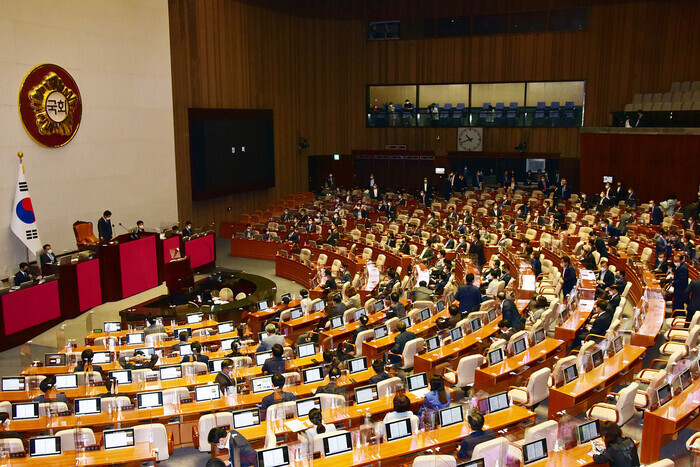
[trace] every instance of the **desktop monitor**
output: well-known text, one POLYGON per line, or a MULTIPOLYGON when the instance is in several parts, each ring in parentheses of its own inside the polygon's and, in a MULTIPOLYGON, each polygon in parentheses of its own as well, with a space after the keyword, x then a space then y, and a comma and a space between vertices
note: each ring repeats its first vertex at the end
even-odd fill
POLYGON ((536 330, 534 334, 534 340, 535 344, 538 344, 545 340, 545 333, 544 329, 539 328, 541 329, 536 330))
POLYGON ((613 349, 615 354, 622 350, 623 344, 623 336, 617 336, 613 341, 613 349))
POLYGON ((336 329, 341 327, 344 325, 342 316, 336 316, 331 319, 330 324, 331 329, 336 329))
POLYGON ((328 457, 333 455, 351 451, 353 450, 352 440, 350 431, 336 435, 324 437, 323 442, 324 456, 328 457))
POLYGON ((295 308, 290 310, 290 318, 293 320, 299 319, 299 318, 303 317, 304 314, 302 309, 300 308, 295 308))
POLYGON ((514 354, 517 355, 523 352, 527 349, 526 339, 525 338, 521 338, 514 342, 513 347, 514 354))
POLYGON ((109 371, 109 376, 115 378, 119 384, 128 384, 132 382, 131 370, 116 370, 112 371, 109 371))
POLYGON ((255 358, 256 366, 262 366, 265 362, 265 361, 273 356, 271 351, 266 351, 262 352, 259 352, 255 354, 255 358))
POLYGON ((665 384, 657 389, 657 396, 659 403, 659 407, 663 406, 670 401, 672 397, 671 388, 669 384, 665 384))
POLYGON ((101 398, 93 397, 89 398, 77 399, 75 401, 75 415, 82 415, 101 414, 101 398))
POLYGON ((263 340, 267 335, 268 334, 264 331, 262 331, 258 333, 258 342, 262 342, 263 340))
POLYGON ((318 302, 314 305, 314 311, 319 312, 324 310, 325 306, 325 301, 322 300, 318 302))
POLYGON ((431 316, 431 312, 430 308, 426 308, 420 311, 420 315, 421 321, 427 321, 431 316))
POLYGON ((188 336, 188 338, 192 337, 192 331, 191 327, 182 327, 178 328, 173 329, 173 336, 175 340, 179 340, 180 333, 182 332, 186 332, 188 336))
POLYGON ((407 377, 408 391, 412 392, 427 388, 428 384, 427 374, 425 372, 413 375, 407 377))
POLYGON ((365 309, 364 308, 360 308, 354 312, 354 317, 355 321, 359 321, 360 317, 367 314, 365 309))
POLYGON ((60 353, 50 353, 45 355, 45 366, 49 367, 66 366, 66 354, 60 353))
POLYGON ((259 377, 251 379, 251 387, 253 393, 258 393, 265 392, 273 390, 272 379, 272 375, 267 376, 259 377))
POLYGON ((159 371, 160 379, 163 381, 169 380, 178 379, 182 377, 182 365, 170 365, 168 366, 163 366, 159 367, 159 371))
POLYGON ((20 391, 25 391, 26 385, 25 387, 26 382, 24 377, 2 377, 1 384, 1 388, 3 392, 20 391))
POLYGON ((228 321, 226 322, 218 323, 217 327, 218 333, 219 334, 224 334, 232 332, 236 329, 235 323, 232 321, 228 321))
POLYGON ((508 392, 504 392, 495 395, 489 396, 487 400, 489 413, 493 413, 502 410, 507 409, 509 406, 508 392))
POLYGON ((121 330, 121 322, 117 321, 115 322, 104 322, 103 328, 105 333, 106 332, 120 332, 121 330))
POLYGON ((604 175, 603 178, 603 184, 608 183, 613 183, 613 176, 608 175, 604 175))
POLYGON ((269 308, 267 300, 264 300, 257 302, 257 307, 259 311, 263 311, 268 309, 269 308))
POLYGON ((233 412, 233 429, 239 429, 246 428, 252 426, 256 426, 260 424, 260 408, 254 408, 252 409, 247 409, 239 411, 233 412))
POLYGON ((258 467, 282 467, 290 465, 289 460, 288 446, 282 446, 258 451, 258 467))
POLYGON ((297 416, 300 417, 307 416, 310 411, 315 408, 321 410, 321 406, 320 397, 314 397, 295 401, 296 402, 297 416))
POLYGON ((314 342, 302 344, 297 347, 297 354, 298 358, 303 358, 312 356, 316 354, 316 347, 314 342))
POLYGON ((603 351, 602 349, 598 349, 592 354, 592 358, 593 368, 596 368, 602 364, 604 359, 603 356, 603 351))
POLYGON ((470 322, 471 332, 475 332, 479 330, 482 326, 481 320, 477 318, 478 319, 474 319, 470 320, 470 322))
POLYGON ((105 450, 124 448, 134 446, 135 442, 134 437, 134 429, 132 428, 127 429, 105 430, 103 433, 103 442, 105 450))
POLYGON ((444 175, 446 170, 444 167, 435 167, 435 174, 438 175, 444 175))
POLYGON ((682 389, 683 390, 687 389, 692 383, 692 376, 690 370, 691 369, 686 369, 680 374, 680 378, 682 389))
POLYGON ((504 355, 503 348, 498 348, 488 353, 489 365, 491 366, 499 363, 503 361, 504 359, 504 355))
POLYGON ((12 420, 18 420, 39 419, 39 402, 26 402, 24 403, 12 403, 12 420))
POLYGON ((372 384, 355 389, 355 400, 357 405, 363 404, 369 402, 378 400, 378 393, 376 384, 372 384))
POLYGON ((231 349, 231 345, 235 340, 236 342, 237 338, 229 338, 227 339, 222 339, 220 342, 220 349, 226 351, 232 350, 231 349))
POLYGON ((493 322, 496 318, 497 314, 497 312, 495 308, 489 310, 487 314, 488 320, 489 322, 493 322))
POLYGON ((411 327, 411 321, 409 317, 407 315, 406 317, 400 318, 400 322, 401 321, 405 323, 407 328, 411 327))
POLYGON ((386 437, 386 441, 389 442, 407 437, 412 436, 411 418, 403 418, 385 424, 386 437))
POLYGON ((454 293, 450 293, 448 296, 448 302, 451 303, 454 301, 455 294, 454 293))
MULTIPOLYGON (((319 286, 320 282, 318 278, 316 277, 315 276, 312 280, 312 289, 316 289, 319 286)), ((283 249, 282 251, 284 251, 283 249)))
POLYGON ((450 330, 450 335, 452 339, 452 343, 462 338, 463 336, 462 329, 461 327, 457 327, 450 330))
POLYGON ((592 420, 594 421, 587 422, 577 426, 576 430, 579 442, 580 445, 597 438, 600 437, 599 426, 599 420, 592 420))
POLYGON ((126 334, 126 341, 128 345, 135 345, 144 344, 145 340, 145 335, 142 331, 137 333, 130 333, 126 334))
POLYGON ((134 352, 139 351, 143 352, 145 356, 149 358, 153 356, 155 353, 155 348, 153 347, 145 347, 141 348, 138 348, 134 349, 134 352))
POLYGON ((547 447, 546 438, 544 438, 528 443, 524 445, 522 450, 523 454, 523 459, 524 465, 528 465, 539 460, 546 458, 548 455, 548 451, 547 447))
POLYGON ((203 320, 203 313, 191 313, 186 315, 187 324, 194 324, 201 323, 203 320))
POLYGON ((388 335, 388 331, 386 325, 384 325, 376 328, 374 328, 374 334, 375 340, 378 340, 387 336, 388 335))
POLYGON ((435 303, 436 311, 438 313, 442 312, 444 310, 445 306, 444 301, 442 300, 440 300, 435 303))
POLYGON ((441 343, 440 341, 440 337, 437 335, 427 339, 426 342, 427 351, 432 351, 440 347, 441 343))
POLYGON ((463 410, 461 404, 456 406, 450 407, 440 410, 439 414, 440 418, 440 426, 445 427, 459 423, 464 422, 463 410))
POLYGON ((112 357, 111 352, 107 351, 96 351, 93 355, 92 363, 95 364, 100 365, 112 363, 112 357))
POLYGON ((37 457, 57 455, 61 455, 61 441, 59 436, 47 436, 45 437, 29 438, 29 457, 37 457))
POLYGON ((138 393, 137 396, 137 405, 138 409, 146 409, 162 407, 163 405, 163 395, 162 391, 156 391, 152 392, 138 393))
POLYGON ((217 400, 221 397, 219 386, 218 384, 209 384, 195 387, 195 401, 198 402, 206 401, 217 400))
POLYGON ((193 352, 191 347, 191 343, 181 343, 183 344, 179 344, 179 352, 180 356, 188 356, 193 354, 193 352))
POLYGON ((60 390, 63 389, 74 389, 78 388, 78 375, 74 373, 69 374, 61 374, 55 375, 56 381, 55 388, 60 390))
POLYGON ((366 357, 360 357, 358 358, 352 359, 347 362, 347 367, 349 371, 349 374, 353 374, 361 372, 367 370, 367 362, 366 357))
POLYGON ((322 381, 324 379, 324 375, 323 366, 316 366, 302 370, 303 383, 306 384, 322 381))
POLYGON ((563 369, 563 371, 565 384, 568 384, 578 378, 578 375, 577 364, 575 363, 563 369))

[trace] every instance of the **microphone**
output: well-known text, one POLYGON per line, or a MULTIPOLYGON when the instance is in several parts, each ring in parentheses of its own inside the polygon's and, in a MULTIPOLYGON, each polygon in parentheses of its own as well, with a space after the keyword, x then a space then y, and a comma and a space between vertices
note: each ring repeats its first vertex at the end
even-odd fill
POLYGON ((119 226, 121 226, 126 232, 131 233, 132 233, 132 231, 124 226, 123 226, 121 222, 120 221, 119 226))

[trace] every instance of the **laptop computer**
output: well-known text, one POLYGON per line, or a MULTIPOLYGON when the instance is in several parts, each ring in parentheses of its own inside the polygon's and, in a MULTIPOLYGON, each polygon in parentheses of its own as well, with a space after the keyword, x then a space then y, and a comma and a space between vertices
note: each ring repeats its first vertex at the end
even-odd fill
POLYGON ((77 399, 75 401, 75 415, 82 415, 101 414, 101 398, 93 397, 89 398, 77 399))
POLYGON ((117 449, 129 447, 133 447, 135 443, 134 434, 134 428, 129 428, 127 429, 105 430, 103 433, 103 444, 105 450, 117 449))
POLYGON ((186 315, 187 323, 188 324, 194 324, 201 323, 203 320, 203 313, 192 313, 186 315))
POLYGON ((297 347, 297 354, 298 358, 303 358, 312 356, 316 354, 316 347, 314 342, 302 344, 297 347))
POLYGON ((60 437, 56 436, 44 436, 46 437, 29 438, 29 457, 35 457, 52 456, 61 454, 61 442, 60 437))
POLYGON ((385 424, 386 441, 389 442, 407 437, 412 436, 412 428, 410 418, 402 418, 385 424))
POLYGON ((509 408, 509 400, 507 392, 503 392, 495 395, 489 396, 487 399, 488 403, 488 407, 489 413, 497 412, 509 408))
POLYGON ((35 402, 27 402, 23 403, 12 403, 12 420, 20 420, 39 419, 39 403, 35 402))
POLYGON ((578 373, 577 364, 575 363, 565 368, 564 368, 563 372, 565 384, 568 384, 578 378, 578 373))
POLYGON ((320 397, 314 397, 295 401, 296 402, 297 416, 300 417, 307 416, 310 411, 315 408, 321 409, 320 397))
POLYGON ((374 328, 375 341, 376 340, 378 340, 387 336, 388 335, 388 331, 386 325, 385 325, 374 328))
POLYGON ((61 374, 55 375, 56 380, 55 389, 74 389, 78 388, 78 375, 74 373, 70 374, 61 374))
POLYGON ((314 311, 319 312, 324 310, 325 306, 325 301, 323 300, 321 300, 314 305, 314 311))
POLYGON ((353 449, 351 433, 347 432, 331 436, 328 436, 323 439, 324 456, 326 457, 346 452, 352 451, 353 449))
POLYGON ((272 379, 272 375, 267 375, 269 376, 265 376, 251 379, 251 387, 253 393, 258 393, 271 391, 273 390, 272 379))
POLYGON ((104 322, 103 326, 104 332, 120 332, 121 330, 121 322, 115 321, 117 322, 104 322))
POLYGON ((1 384, 1 388, 3 392, 21 391, 25 391, 26 385, 25 387, 26 382, 24 377, 2 377, 1 384))
POLYGON ((233 412, 233 429, 240 429, 260 425, 260 408, 252 408, 233 412))
POLYGON ((523 352, 527 349, 527 345, 526 340, 525 338, 521 338, 514 342, 513 347, 514 355, 517 355, 523 352))
POLYGON ((155 392, 137 393, 137 405, 138 409, 146 409, 162 407, 163 405, 163 395, 162 391, 153 391, 155 392))
POLYGON ((457 327, 450 330, 450 334, 452 341, 453 342, 454 342, 462 338, 463 336, 462 328, 461 327, 457 327))
POLYGON ((324 380, 324 375, 323 366, 315 366, 315 367, 304 369, 302 371, 303 384, 307 384, 324 380))
POLYGON ((423 373, 415 374, 407 377, 408 391, 418 397, 422 398, 429 392, 427 375, 424 371, 423 373))
POLYGON ((522 449, 524 465, 528 465, 539 460, 546 458, 548 454, 546 438, 543 438, 538 440, 525 444, 522 449))
POLYGON ((440 338, 438 335, 431 337, 426 340, 426 347, 428 352, 432 351, 440 347, 441 341, 440 343, 440 338))
POLYGON ((348 361, 347 366, 350 374, 354 374, 363 371, 367 370, 367 362, 366 357, 360 357, 348 361))
POLYGON ((227 339, 222 339, 220 342, 220 349, 224 351, 228 351, 231 350, 231 345, 235 340, 236 342, 237 338, 229 338, 227 339))
POLYGON ((169 380, 178 379, 182 377, 182 365, 170 365, 168 366, 163 366, 159 367, 159 371, 160 379, 163 381, 169 380))
POLYGON ((218 323, 217 327, 218 333, 219 334, 223 334, 233 332, 236 328, 236 327, 233 321, 228 321, 226 322, 218 323))
POLYGON ((503 348, 498 348, 488 353, 489 365, 490 366, 497 364, 503 361, 504 359, 504 355, 503 348))
POLYGON ((357 405, 363 404, 369 402, 378 400, 378 393, 376 384, 372 384, 355 389, 355 400, 357 405))
POLYGON ((144 344, 145 340, 145 335, 142 331, 137 333, 130 333, 126 334, 126 343, 129 345, 135 345, 144 344))
POLYGON ((195 401, 197 402, 217 400, 221 397, 219 386, 218 384, 209 384, 207 385, 197 386, 194 388, 195 396, 195 401))
POLYGON ((132 382, 131 370, 116 370, 112 371, 109 371, 109 376, 115 378, 119 384, 128 384, 132 382))
POLYGON ((479 330, 482 326, 481 320, 477 318, 478 319, 474 319, 470 320, 470 322, 471 332, 475 332, 479 330))
POLYGON ((461 404, 456 406, 450 407, 440 410, 439 415, 440 426, 445 427, 459 423, 462 423, 464 420, 463 410, 461 404))
POLYGON ((191 327, 181 327, 177 328, 173 328, 173 338, 178 341, 181 332, 186 332, 188 337, 188 338, 192 337, 192 331, 191 327))
POLYGON ((289 452, 287 446, 277 447, 258 451, 258 467, 282 467, 290 465, 289 460, 289 452))
POLYGON ((155 348, 153 347, 145 347, 141 348, 138 348, 134 349, 134 354, 137 350, 143 352, 145 356, 150 358, 151 357, 155 354, 155 348))
POLYGON ((594 421, 587 422, 577 426, 576 429, 579 444, 583 444, 592 440, 600 437, 599 424, 599 420, 592 420, 594 421))
POLYGON ((265 362, 268 359, 272 357, 272 352, 270 351, 265 351, 263 352, 259 352, 255 354, 255 358, 256 366, 262 366, 265 362))

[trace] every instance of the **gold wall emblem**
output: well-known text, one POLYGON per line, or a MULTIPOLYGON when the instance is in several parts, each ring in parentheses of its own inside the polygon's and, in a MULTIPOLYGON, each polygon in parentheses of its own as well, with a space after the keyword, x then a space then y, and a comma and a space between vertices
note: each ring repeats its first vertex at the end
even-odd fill
POLYGON ((31 89, 28 94, 31 107, 34 112, 39 133, 43 135, 57 134, 62 135, 68 135, 72 133, 73 125, 73 115, 79 98, 70 88, 66 86, 61 78, 51 71, 40 84, 31 89))

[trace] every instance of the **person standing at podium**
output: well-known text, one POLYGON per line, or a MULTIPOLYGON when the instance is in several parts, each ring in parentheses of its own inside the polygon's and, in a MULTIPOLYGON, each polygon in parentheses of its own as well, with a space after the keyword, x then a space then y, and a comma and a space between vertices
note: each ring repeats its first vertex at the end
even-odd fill
POLYGON ((110 219, 112 214, 109 210, 105 210, 103 215, 98 221, 98 234, 100 241, 105 242, 111 241, 113 234, 112 224, 110 219))
POLYGON ((44 271, 44 266, 48 264, 53 264, 57 262, 57 257, 53 254, 50 243, 43 246, 43 252, 39 257, 42 274, 46 275, 48 271, 44 271))

